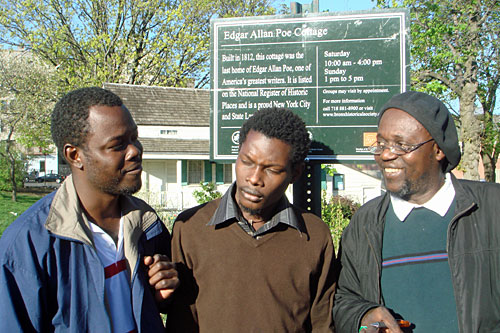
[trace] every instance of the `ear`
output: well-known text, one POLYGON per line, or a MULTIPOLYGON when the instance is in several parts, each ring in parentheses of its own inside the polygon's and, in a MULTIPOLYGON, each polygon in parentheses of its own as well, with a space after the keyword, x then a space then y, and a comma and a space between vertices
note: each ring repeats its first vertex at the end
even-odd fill
POLYGON ((436 159, 439 163, 440 162, 446 158, 444 157, 446 157, 444 153, 439 147, 436 143, 435 146, 435 153, 436 159))
POLYGON ((304 170, 305 164, 304 162, 300 163, 299 163, 293 167, 292 172, 292 178, 290 182, 291 183, 293 183, 298 180, 304 170))
POLYGON ((64 148, 64 154, 63 154, 66 160, 72 169, 74 168, 77 169, 82 170, 83 168, 83 164, 81 159, 82 157, 82 153, 81 148, 75 146, 70 144, 65 144, 63 150, 64 148))

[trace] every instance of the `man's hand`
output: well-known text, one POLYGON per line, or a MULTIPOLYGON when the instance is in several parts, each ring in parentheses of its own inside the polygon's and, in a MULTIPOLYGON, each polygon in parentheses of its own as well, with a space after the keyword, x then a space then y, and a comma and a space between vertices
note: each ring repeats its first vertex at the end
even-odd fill
POLYGON ((394 318, 390 313, 385 307, 378 307, 368 311, 363 317, 361 321, 361 326, 365 326, 370 327, 370 324, 383 321, 387 328, 382 330, 383 332, 390 333, 402 333, 402 331, 394 318))
POLYGON ((155 254, 154 256, 144 256, 144 263, 147 267, 150 285, 156 289, 155 297, 158 302, 160 302, 170 297, 179 284, 178 274, 173 263, 172 263, 166 255, 155 254))

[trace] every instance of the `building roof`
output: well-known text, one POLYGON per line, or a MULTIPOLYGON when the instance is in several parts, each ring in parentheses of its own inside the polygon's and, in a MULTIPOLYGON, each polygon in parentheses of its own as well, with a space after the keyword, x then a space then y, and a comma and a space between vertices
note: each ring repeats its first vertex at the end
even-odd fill
POLYGON ((205 127, 209 126, 210 119, 210 91, 206 89, 182 88, 160 87, 107 83, 106 83, 102 87, 112 91, 120 97, 131 113, 137 125, 176 126, 188 126, 205 127))
POLYGON ((177 139, 155 138, 138 138, 143 146, 144 152, 151 153, 169 153, 173 154, 178 153, 201 154, 209 154, 209 140, 185 140, 177 139))

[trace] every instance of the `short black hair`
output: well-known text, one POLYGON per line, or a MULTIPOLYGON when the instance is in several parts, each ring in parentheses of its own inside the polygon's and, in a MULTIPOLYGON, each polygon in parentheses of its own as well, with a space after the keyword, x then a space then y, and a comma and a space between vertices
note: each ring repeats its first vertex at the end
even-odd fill
POLYGON ((304 161, 308 154, 311 142, 309 135, 304 122, 301 118, 290 110, 278 107, 262 109, 254 113, 248 120, 244 122, 240 130, 239 139, 239 149, 243 145, 250 130, 254 130, 263 134, 269 138, 275 138, 283 141, 291 146, 291 155, 290 157, 291 165, 294 166, 304 161))
POLYGON ((88 120, 90 108, 97 105, 110 106, 122 106, 123 102, 117 95, 110 91, 99 87, 87 87, 71 91, 62 97, 56 104, 52 113, 51 122, 51 131, 53 140, 61 155, 64 159, 64 145, 68 143, 78 147, 84 146, 90 129, 88 120))

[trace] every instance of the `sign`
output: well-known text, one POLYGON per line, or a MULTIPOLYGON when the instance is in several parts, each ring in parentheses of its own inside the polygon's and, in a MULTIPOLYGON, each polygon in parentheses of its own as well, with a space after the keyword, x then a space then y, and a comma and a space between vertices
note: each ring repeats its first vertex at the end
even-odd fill
POLYGON ((238 152, 239 127, 256 111, 263 108, 278 107, 290 109, 304 120, 313 142, 308 158, 328 162, 374 160, 368 149, 375 139, 378 111, 391 96, 409 89, 408 40, 407 32, 409 14, 407 10, 380 10, 367 12, 328 13, 212 20, 211 29, 212 65, 211 75, 211 158, 215 160, 234 160, 238 152))

